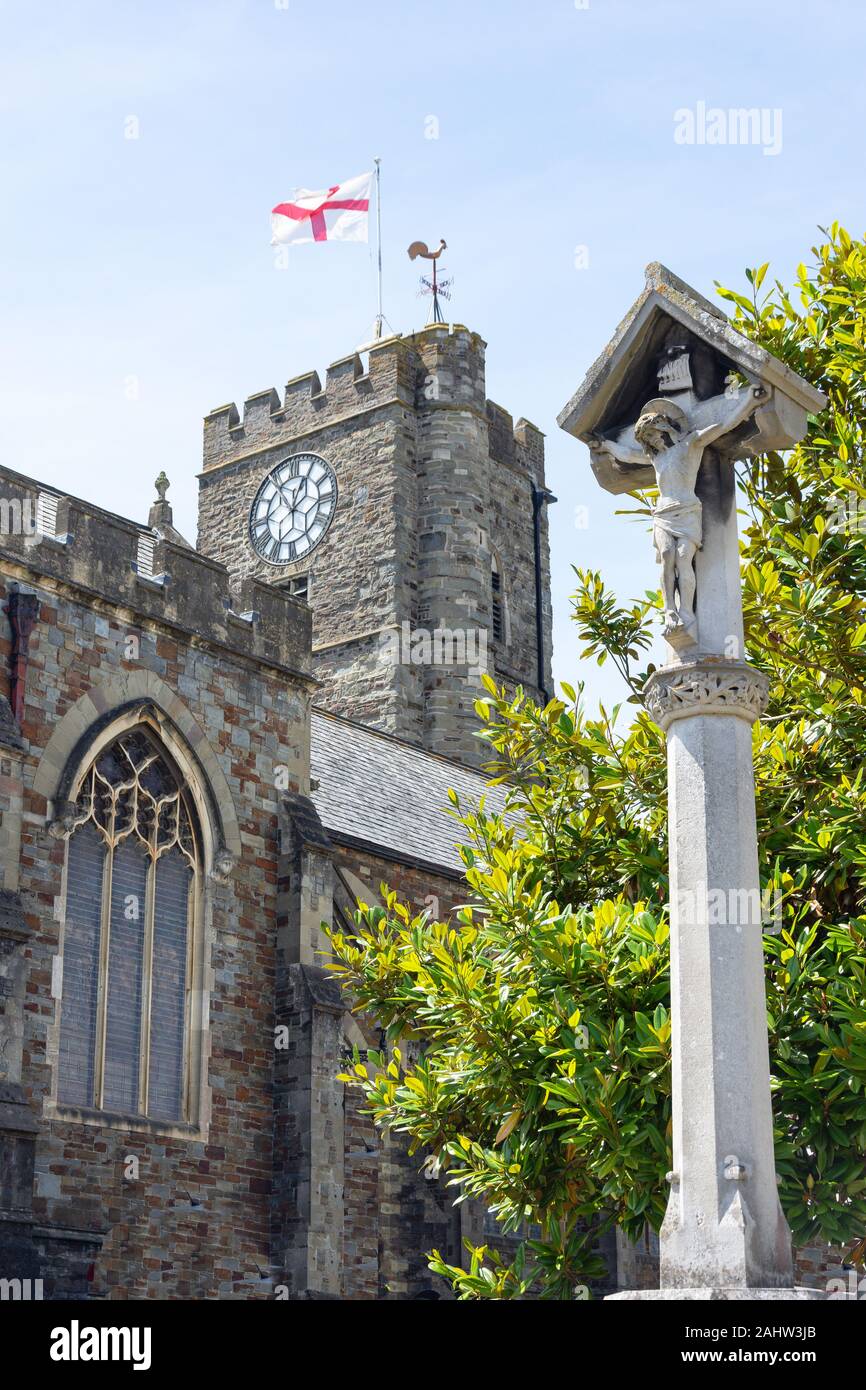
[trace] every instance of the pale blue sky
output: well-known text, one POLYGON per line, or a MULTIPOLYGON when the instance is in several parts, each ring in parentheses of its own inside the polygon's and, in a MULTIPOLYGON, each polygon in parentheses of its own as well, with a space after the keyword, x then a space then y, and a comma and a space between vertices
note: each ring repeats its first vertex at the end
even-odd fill
MULTIPOLYGON (((385 311, 395 331, 419 327, 427 310, 404 250, 411 239, 448 240, 447 265, 457 281, 449 313, 488 341, 488 395, 547 432, 549 484, 560 500, 552 512, 557 675, 573 681, 579 672, 568 613, 572 563, 598 567, 624 599, 655 585, 650 540, 592 482, 586 451, 556 428, 555 417, 642 286, 644 265, 657 258, 710 296, 714 279, 740 286, 743 266, 769 260, 784 279, 809 252, 817 225, 837 218, 860 235, 866 221, 864 170, 866 7, 855 0, 806 5, 784 0, 669 1, 553 0, 425 4, 247 0, 130 3, 79 0, 73 5, 0 4, 0 183, 3 193, 0 257, 2 457, 5 464, 143 520, 158 470, 167 470, 178 527, 193 539, 201 422, 206 411, 340 358, 368 336, 376 305, 371 245, 306 246, 292 250, 289 270, 276 270, 269 243, 269 209, 298 185, 319 188, 383 162, 385 311), (781 109, 783 149, 774 157, 753 146, 683 146, 674 142, 674 112, 702 101, 709 106, 781 109), (588 246, 589 268, 575 269, 575 247, 588 246), (575 527, 575 508, 589 507, 587 529, 575 527), (129 116, 138 119, 139 139, 125 139, 129 116), (434 116, 439 138, 424 138, 434 116)), ((581 667, 593 698, 616 699, 615 674, 581 667)))

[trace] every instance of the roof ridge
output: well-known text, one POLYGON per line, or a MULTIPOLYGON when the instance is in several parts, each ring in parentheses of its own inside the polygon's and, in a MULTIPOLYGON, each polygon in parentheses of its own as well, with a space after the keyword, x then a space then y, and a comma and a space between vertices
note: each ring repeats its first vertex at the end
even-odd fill
MULTIPOLYGON (((0 475, 31 485, 39 490, 83 507, 102 516, 128 524, 147 534, 152 533, 152 528, 145 522, 138 521, 119 512, 114 512, 84 498, 72 493, 53 483, 49 483, 11 468, 5 464, 0 464, 0 475)), ((188 542, 184 541, 188 548, 195 549, 188 542)))

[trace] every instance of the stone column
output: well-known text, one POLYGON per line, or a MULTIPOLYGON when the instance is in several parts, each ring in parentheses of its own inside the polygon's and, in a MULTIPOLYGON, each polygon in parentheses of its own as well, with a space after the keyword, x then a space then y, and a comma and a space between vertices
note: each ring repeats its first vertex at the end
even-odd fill
POLYGON ((646 691, 647 710, 667 732, 671 901, 671 986, 673 1081, 673 1164, 670 1197, 660 1240, 661 1289, 716 1287, 746 1291, 789 1287, 793 1280, 791 1237, 778 1200, 773 1145, 751 731, 766 696, 766 678, 743 662, 703 659, 655 672, 646 691))

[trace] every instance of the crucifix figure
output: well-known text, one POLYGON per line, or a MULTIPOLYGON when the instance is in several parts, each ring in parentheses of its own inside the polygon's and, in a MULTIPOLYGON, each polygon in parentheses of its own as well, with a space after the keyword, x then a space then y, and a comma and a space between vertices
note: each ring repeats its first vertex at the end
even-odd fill
MULTIPOLYGON (((705 449, 749 418, 768 394, 763 386, 755 386, 733 393, 724 393, 698 403, 700 408, 691 410, 666 397, 653 398, 642 407, 636 423, 609 440, 596 435, 589 441, 592 453, 604 452, 625 469, 653 466, 659 493, 653 512, 653 541, 660 569, 665 617, 664 637, 675 647, 696 643, 694 557, 702 542, 702 506, 694 490, 705 449)), ((682 393, 687 400, 693 399, 691 390, 682 393)))

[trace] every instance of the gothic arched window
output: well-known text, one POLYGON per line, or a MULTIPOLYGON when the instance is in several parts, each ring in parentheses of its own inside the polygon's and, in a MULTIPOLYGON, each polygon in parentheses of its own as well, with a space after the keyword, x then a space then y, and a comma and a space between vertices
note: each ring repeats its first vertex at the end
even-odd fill
POLYGON ((58 1098, 59 1102, 169 1121, 183 1120, 188 1116, 189 1002, 193 972, 192 949, 201 860, 199 835, 192 801, 168 754, 148 731, 140 726, 120 735, 101 750, 83 778, 75 805, 68 847, 59 1058, 58 1098))

